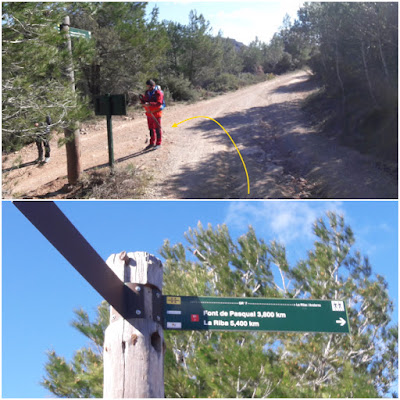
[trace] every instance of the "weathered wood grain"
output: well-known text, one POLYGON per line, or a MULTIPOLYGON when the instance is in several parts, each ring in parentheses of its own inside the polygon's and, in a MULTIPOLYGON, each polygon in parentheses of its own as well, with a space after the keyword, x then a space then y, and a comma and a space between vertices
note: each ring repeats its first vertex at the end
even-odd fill
MULTIPOLYGON (((152 293, 151 288, 144 288, 145 296, 145 315, 149 318, 136 318, 125 320, 121 318, 111 322, 105 333, 104 356, 104 389, 103 398, 164 398, 164 337, 161 325, 152 321, 152 293)), ((150 284, 157 287, 161 292, 162 286, 162 263, 156 257, 144 252, 133 252, 128 254, 124 253, 114 254, 108 258, 107 263, 112 270, 125 282, 130 282, 144 284, 150 284)))

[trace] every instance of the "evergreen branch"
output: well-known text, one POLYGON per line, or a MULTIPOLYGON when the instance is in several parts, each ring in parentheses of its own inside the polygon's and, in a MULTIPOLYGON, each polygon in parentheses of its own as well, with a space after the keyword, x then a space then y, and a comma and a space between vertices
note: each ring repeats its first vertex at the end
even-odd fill
POLYGON ((285 280, 283 272, 280 267, 279 263, 278 262, 277 266, 279 270, 281 276, 283 287, 284 290, 283 290, 286 295, 287 293, 287 289, 285 284, 285 280))

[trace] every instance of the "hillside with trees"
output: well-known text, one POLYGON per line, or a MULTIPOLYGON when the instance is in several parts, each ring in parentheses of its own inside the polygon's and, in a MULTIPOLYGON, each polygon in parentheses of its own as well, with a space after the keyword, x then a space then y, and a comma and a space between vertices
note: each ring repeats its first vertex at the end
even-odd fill
MULTIPOLYGON (((397 376, 398 360, 397 327, 391 320, 393 301, 389 298, 386 280, 375 272, 367 257, 355 250, 355 237, 351 228, 341 216, 331 212, 313 223, 315 242, 305 258, 293 263, 289 262, 285 247, 271 238, 266 241, 258 236, 252 227, 235 241, 225 225, 203 227, 200 223, 185 234, 186 242, 173 244, 166 240, 160 251, 164 265, 164 294, 198 296, 334 299, 346 300, 351 335, 308 333, 165 331, 166 348, 165 359, 165 397, 204 398, 210 397, 236 398, 270 397, 274 398, 327 397, 373 398, 398 394, 392 392, 397 376)), ((53 350, 49 352, 42 384, 56 397, 102 397, 102 351, 105 329, 109 323, 108 305, 104 301, 99 307, 95 322, 90 320, 85 310, 76 310, 72 326, 89 339, 89 345, 77 351, 69 362, 53 350)))
POLYGON ((206 17, 192 10, 185 25, 172 21, 160 21, 157 8, 148 11, 148 3, 111 3, 103 2, 81 3, 11 3, 3 3, 3 54, 2 104, 3 112, 3 152, 8 152, 32 140, 37 133, 33 127, 34 122, 50 114, 53 122, 52 129, 60 129, 77 120, 82 121, 92 113, 94 96, 105 93, 126 93, 132 105, 137 101, 137 93, 142 91, 143 83, 150 75, 163 87, 167 101, 192 101, 211 93, 233 90, 248 84, 260 82, 273 74, 280 74, 307 66, 321 86, 321 92, 310 101, 307 108, 312 118, 320 124, 321 130, 341 137, 348 144, 392 161, 397 161, 397 88, 398 20, 397 3, 306 3, 298 12, 298 18, 292 23, 287 15, 280 29, 268 43, 257 37, 248 47, 221 35, 213 35, 206 17), (65 15, 70 15, 72 26, 91 31, 93 40, 73 39, 73 53, 77 92, 72 94, 63 72, 68 54, 64 46, 65 38, 57 28, 65 15))
POLYGON ((310 3, 298 11, 299 19, 293 27, 301 32, 314 44, 308 64, 322 87, 320 94, 315 98, 311 108, 325 123, 324 129, 328 130, 332 127, 337 130, 347 144, 352 144, 364 151, 374 153, 389 160, 397 161, 398 103, 398 3, 381 3, 358 2, 354 3, 310 3))

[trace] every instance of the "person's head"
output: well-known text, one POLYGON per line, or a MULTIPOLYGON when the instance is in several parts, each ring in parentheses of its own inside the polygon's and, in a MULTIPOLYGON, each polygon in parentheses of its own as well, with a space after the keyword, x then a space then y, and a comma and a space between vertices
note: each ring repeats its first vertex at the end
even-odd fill
POLYGON ((35 127, 39 127, 39 123, 36 122, 34 125, 35 127))
POLYGON ((149 90, 153 89, 155 86, 155 82, 153 80, 149 79, 146 83, 147 86, 149 90))

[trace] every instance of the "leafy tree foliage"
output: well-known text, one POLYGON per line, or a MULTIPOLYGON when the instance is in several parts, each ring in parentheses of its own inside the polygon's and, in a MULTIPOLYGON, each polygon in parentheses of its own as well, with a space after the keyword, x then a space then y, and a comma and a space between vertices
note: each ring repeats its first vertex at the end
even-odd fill
MULTIPOLYGON (((232 239, 226 225, 204 228, 201 224, 185 233, 187 244, 172 244, 167 240, 160 251, 164 259, 164 294, 178 295, 327 299, 341 299, 346 301, 350 323, 351 335, 299 333, 280 333, 195 331, 191 332, 166 331, 165 388, 167 397, 377 397, 389 394, 397 375, 397 327, 389 321, 394 306, 388 295, 387 283, 383 277, 373 273, 369 261, 353 248, 355 241, 353 233, 342 217, 329 212, 326 217, 318 219, 313 226, 315 241, 306 258, 291 266, 288 261, 285 247, 275 241, 266 242, 257 237, 253 228, 236 240, 232 239)), ((101 379, 98 367, 101 362, 102 333, 108 323, 105 305, 99 308, 100 315, 96 323, 91 323, 84 312, 80 310, 75 326, 97 346, 97 358, 92 361, 86 348, 79 351, 72 362, 68 364, 54 353, 50 353, 44 385, 54 394, 61 397, 101 396, 101 379)))
POLYGON ((96 320, 91 322, 87 312, 81 309, 74 311, 75 315, 75 319, 71 325, 90 340, 90 345, 77 351, 74 356, 71 362, 66 362, 65 358, 59 355, 53 350, 48 352, 48 361, 45 366, 46 374, 41 383, 41 384, 57 397, 76 398, 103 397, 103 355, 104 332, 109 323, 109 307, 107 302, 103 301, 98 308, 96 320))
POLYGON ((398 55, 398 3, 372 3, 362 2, 352 3, 334 2, 332 3, 309 3, 299 10, 299 27, 316 44, 310 64, 315 75, 326 88, 325 97, 338 98, 340 113, 335 117, 343 121, 343 131, 345 138, 355 140, 364 145, 364 150, 371 151, 391 160, 397 160, 398 55))
POLYGON ((284 43, 281 37, 277 34, 275 34, 268 45, 263 44, 263 57, 262 61, 263 65, 263 70, 272 72, 273 71, 277 72, 281 70, 286 71, 290 66, 284 65, 285 54, 289 55, 285 58, 287 59, 291 56, 285 52, 285 48, 284 43))
POLYGON ((248 47, 241 47, 241 57, 243 61, 244 68, 244 72, 256 73, 264 72, 260 68, 262 61, 263 52, 262 54, 263 43, 256 37, 254 41, 252 41, 248 47))
MULTIPOLYGON (((397 363, 397 327, 388 326, 393 306, 387 294, 387 283, 380 275, 373 276, 368 260, 352 249, 354 235, 342 218, 334 214, 328 214, 328 221, 320 218, 313 228, 317 239, 306 260, 300 261, 294 266, 289 265, 284 247, 274 241, 268 244, 257 238, 252 228, 234 244, 225 226, 204 229, 201 225, 187 234, 188 246, 164 244, 162 254, 166 260, 165 287, 176 286, 170 294, 195 295, 282 297, 291 298, 344 299, 349 307, 351 335, 306 334, 212 333, 205 335, 198 333, 176 335, 167 331, 168 338, 173 340, 175 358, 169 357, 170 370, 176 369, 190 382, 193 389, 196 396, 256 397, 269 395, 273 397, 375 397, 388 392, 396 375, 397 363), (187 250, 194 252, 199 262, 195 262, 187 257, 187 250)), ((166 379, 166 384, 174 394, 179 393, 179 380, 166 379)))
POLYGON ((308 33, 297 20, 292 24, 290 17, 286 15, 278 32, 276 32, 270 42, 266 43, 262 41, 257 37, 252 41, 248 47, 242 47, 240 53, 244 67, 244 71, 255 73, 276 73, 278 74, 306 66, 310 59, 315 43, 310 38, 308 33))
POLYGON ((310 3, 299 11, 300 24, 318 43, 318 51, 314 60, 315 68, 318 75, 330 88, 340 90, 345 97, 350 95, 351 91, 356 88, 368 96, 370 102, 377 106, 384 101, 383 94, 388 83, 392 88, 397 85, 397 31, 397 3, 310 3))
POLYGON ((101 93, 127 93, 133 90, 142 90, 143 85, 149 76, 159 76, 157 67, 163 60, 168 43, 164 29, 158 21, 158 9, 154 8, 149 19, 146 16, 147 3, 121 2, 112 3, 108 2, 94 2, 92 3, 72 3, 69 10, 75 26, 91 31, 96 50, 94 59, 91 66, 87 66, 84 70, 85 77, 81 82, 82 89, 92 97, 101 93))
POLYGON ((3 3, 3 144, 6 151, 33 139, 38 133, 34 127, 35 122, 43 122, 46 115, 50 115, 53 122, 52 129, 67 127, 84 118, 91 109, 95 96, 106 93, 127 93, 132 104, 138 99, 137 93, 143 91, 144 82, 151 77, 162 86, 167 97, 176 100, 193 100, 198 96, 196 92, 234 90, 244 85, 262 80, 264 75, 263 68, 270 65, 267 60, 277 58, 267 72, 284 72, 295 64, 286 62, 291 56, 285 51, 270 57, 268 47, 257 39, 249 46, 238 46, 234 40, 223 38, 220 33, 213 35, 210 24, 203 15, 191 10, 187 25, 169 21, 159 21, 157 6, 148 13, 148 2, 115 2, 49 3, 37 2, 33 3, 3 3), (66 38, 56 29, 67 14, 73 27, 91 31, 93 37, 90 41, 73 38, 73 67, 77 92, 72 91, 64 73, 71 60, 65 45, 66 38), (258 79, 253 79, 250 74, 255 74, 258 79))
POLYGON ((199 16, 196 11, 192 10, 189 16, 189 22, 187 26, 178 23, 165 21, 166 29, 171 45, 167 54, 168 63, 170 74, 174 76, 182 76, 182 78, 188 80, 193 86, 206 88, 210 86, 222 71, 223 56, 225 52, 229 53, 230 48, 226 48, 226 43, 222 43, 219 39, 212 36, 210 24, 201 13, 199 16))
MULTIPOLYGON (((43 124, 48 114, 52 120, 52 127, 68 127, 75 121, 83 117, 82 108, 79 100, 71 89, 71 84, 64 76, 64 68, 70 61, 69 53, 65 48, 65 35, 60 34, 57 28, 63 19, 64 9, 62 3, 20 2, 3 3, 2 24, 2 61, 3 65, 2 88, 2 111, 3 115, 2 132, 3 145, 6 150, 21 142, 32 140, 38 133, 34 125, 37 122, 43 124)), ((90 56, 90 50, 81 42, 76 48, 76 58, 81 58, 82 63, 90 56)))

